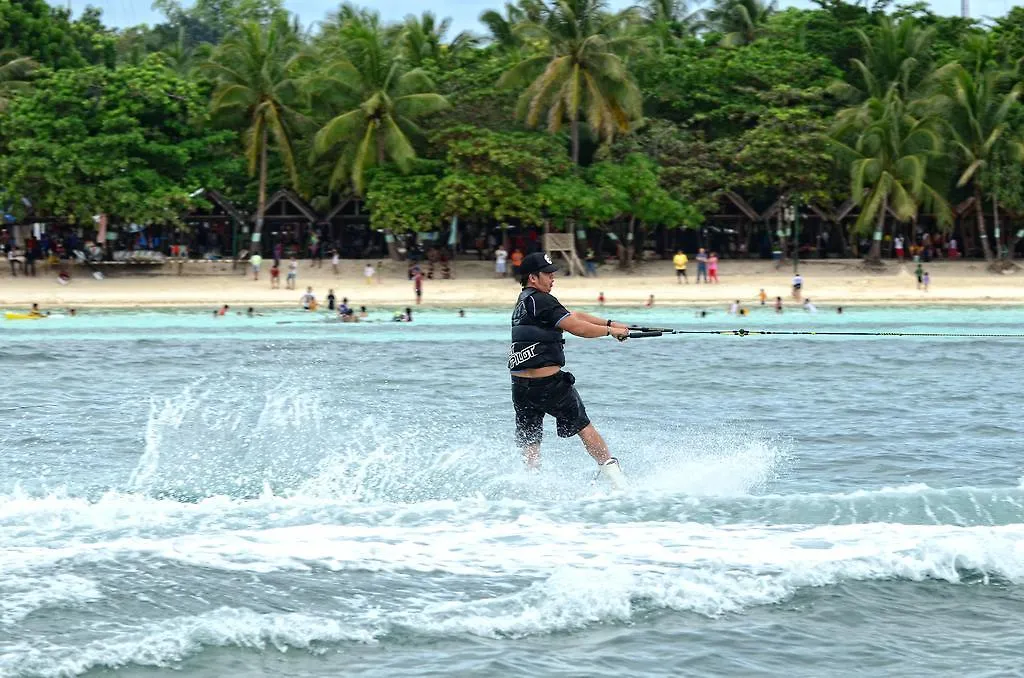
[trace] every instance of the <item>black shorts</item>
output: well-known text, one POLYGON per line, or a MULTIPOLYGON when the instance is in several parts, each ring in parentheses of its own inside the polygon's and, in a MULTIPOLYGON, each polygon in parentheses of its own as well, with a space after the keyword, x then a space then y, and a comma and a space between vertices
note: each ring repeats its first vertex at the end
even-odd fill
POLYGON ((556 417, 556 429, 559 437, 573 437, 591 423, 579 394, 574 387, 575 379, 571 373, 563 371, 551 376, 533 379, 512 376, 512 398, 515 410, 516 422, 516 443, 521 446, 540 443, 542 438, 544 414, 556 417))

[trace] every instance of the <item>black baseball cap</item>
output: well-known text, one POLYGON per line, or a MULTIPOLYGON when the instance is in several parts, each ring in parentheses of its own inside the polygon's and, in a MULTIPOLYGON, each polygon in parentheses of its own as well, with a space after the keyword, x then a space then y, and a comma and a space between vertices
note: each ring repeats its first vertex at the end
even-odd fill
POLYGON ((537 273, 549 273, 557 271, 558 267, 554 265, 549 254, 542 252, 536 252, 526 256, 523 260, 520 269, 520 275, 524 276, 537 273))

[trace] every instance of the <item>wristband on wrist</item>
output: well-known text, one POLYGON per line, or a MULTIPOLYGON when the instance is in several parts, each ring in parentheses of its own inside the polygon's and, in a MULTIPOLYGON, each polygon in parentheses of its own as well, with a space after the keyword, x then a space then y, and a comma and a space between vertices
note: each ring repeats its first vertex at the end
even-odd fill
POLYGON ((613 320, 609 319, 606 322, 606 326, 609 327, 611 327, 612 321, 613 320))

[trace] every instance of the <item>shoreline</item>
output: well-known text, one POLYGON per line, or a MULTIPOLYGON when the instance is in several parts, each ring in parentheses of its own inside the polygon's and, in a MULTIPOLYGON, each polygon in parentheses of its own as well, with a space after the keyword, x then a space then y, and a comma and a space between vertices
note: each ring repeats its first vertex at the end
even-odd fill
MULTIPOLYGON (((0 309, 19 312, 38 302, 45 311, 71 307, 124 309, 220 307, 299 308, 299 297, 312 285, 323 310, 328 289, 333 289, 339 301, 345 296, 353 306, 400 308, 416 305, 411 282, 406 279, 404 262, 386 262, 381 276, 368 285, 361 273, 366 261, 344 261, 340 275, 334 277, 329 262, 321 268, 311 268, 308 261, 302 261, 295 290, 270 288, 266 267, 257 281, 229 268, 211 276, 209 267, 199 267, 205 274, 127 273, 96 280, 78 270, 69 286, 59 285, 53 272, 41 268, 36 278, 0 276, 0 309)), ((940 261, 927 263, 932 282, 930 291, 917 290, 912 265, 889 262, 881 272, 865 270, 854 260, 810 260, 799 264, 805 280, 803 299, 810 298, 816 306, 979 306, 1024 305, 1024 273, 996 274, 986 272, 982 261, 940 261)), ((662 261, 642 263, 633 274, 603 267, 598 277, 557 277, 553 293, 567 306, 599 307, 598 294, 604 292, 607 307, 644 306, 650 294, 655 296, 655 307, 705 308, 726 307, 738 299, 743 306, 759 305, 758 292, 764 288, 771 306, 778 295, 786 308, 799 304, 791 295, 792 265, 784 265, 777 271, 772 261, 723 260, 719 284, 694 284, 695 266, 689 266, 690 285, 678 284, 670 262, 662 261)), ((425 280, 423 302, 418 308, 502 308, 512 304, 520 288, 511 278, 495 278, 492 262, 459 261, 456 280, 425 280)))

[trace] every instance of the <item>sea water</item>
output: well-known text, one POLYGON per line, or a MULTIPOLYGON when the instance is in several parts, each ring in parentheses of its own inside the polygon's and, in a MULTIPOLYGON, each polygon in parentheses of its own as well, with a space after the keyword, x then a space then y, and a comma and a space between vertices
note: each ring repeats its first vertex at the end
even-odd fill
MULTIPOLYGON (((1023 338, 680 335, 628 341, 567 339, 566 354, 589 414, 625 470, 633 489, 617 494, 600 481, 577 439, 560 440, 548 421, 539 475, 525 474, 511 441, 513 424, 506 360, 509 309, 417 312, 413 323, 393 323, 385 310, 356 325, 329 322, 319 315, 285 312, 215 318, 208 311, 102 312, 0 324, 0 676, 155 675, 172 671, 191 676, 680 676, 1010 675, 1024 670, 1019 624, 1024 610, 1023 338)), ((747 318, 674 308, 594 310, 616 318, 693 330, 738 329, 960 333, 1023 333, 1024 308, 820 309, 817 314, 755 307, 747 318)))

